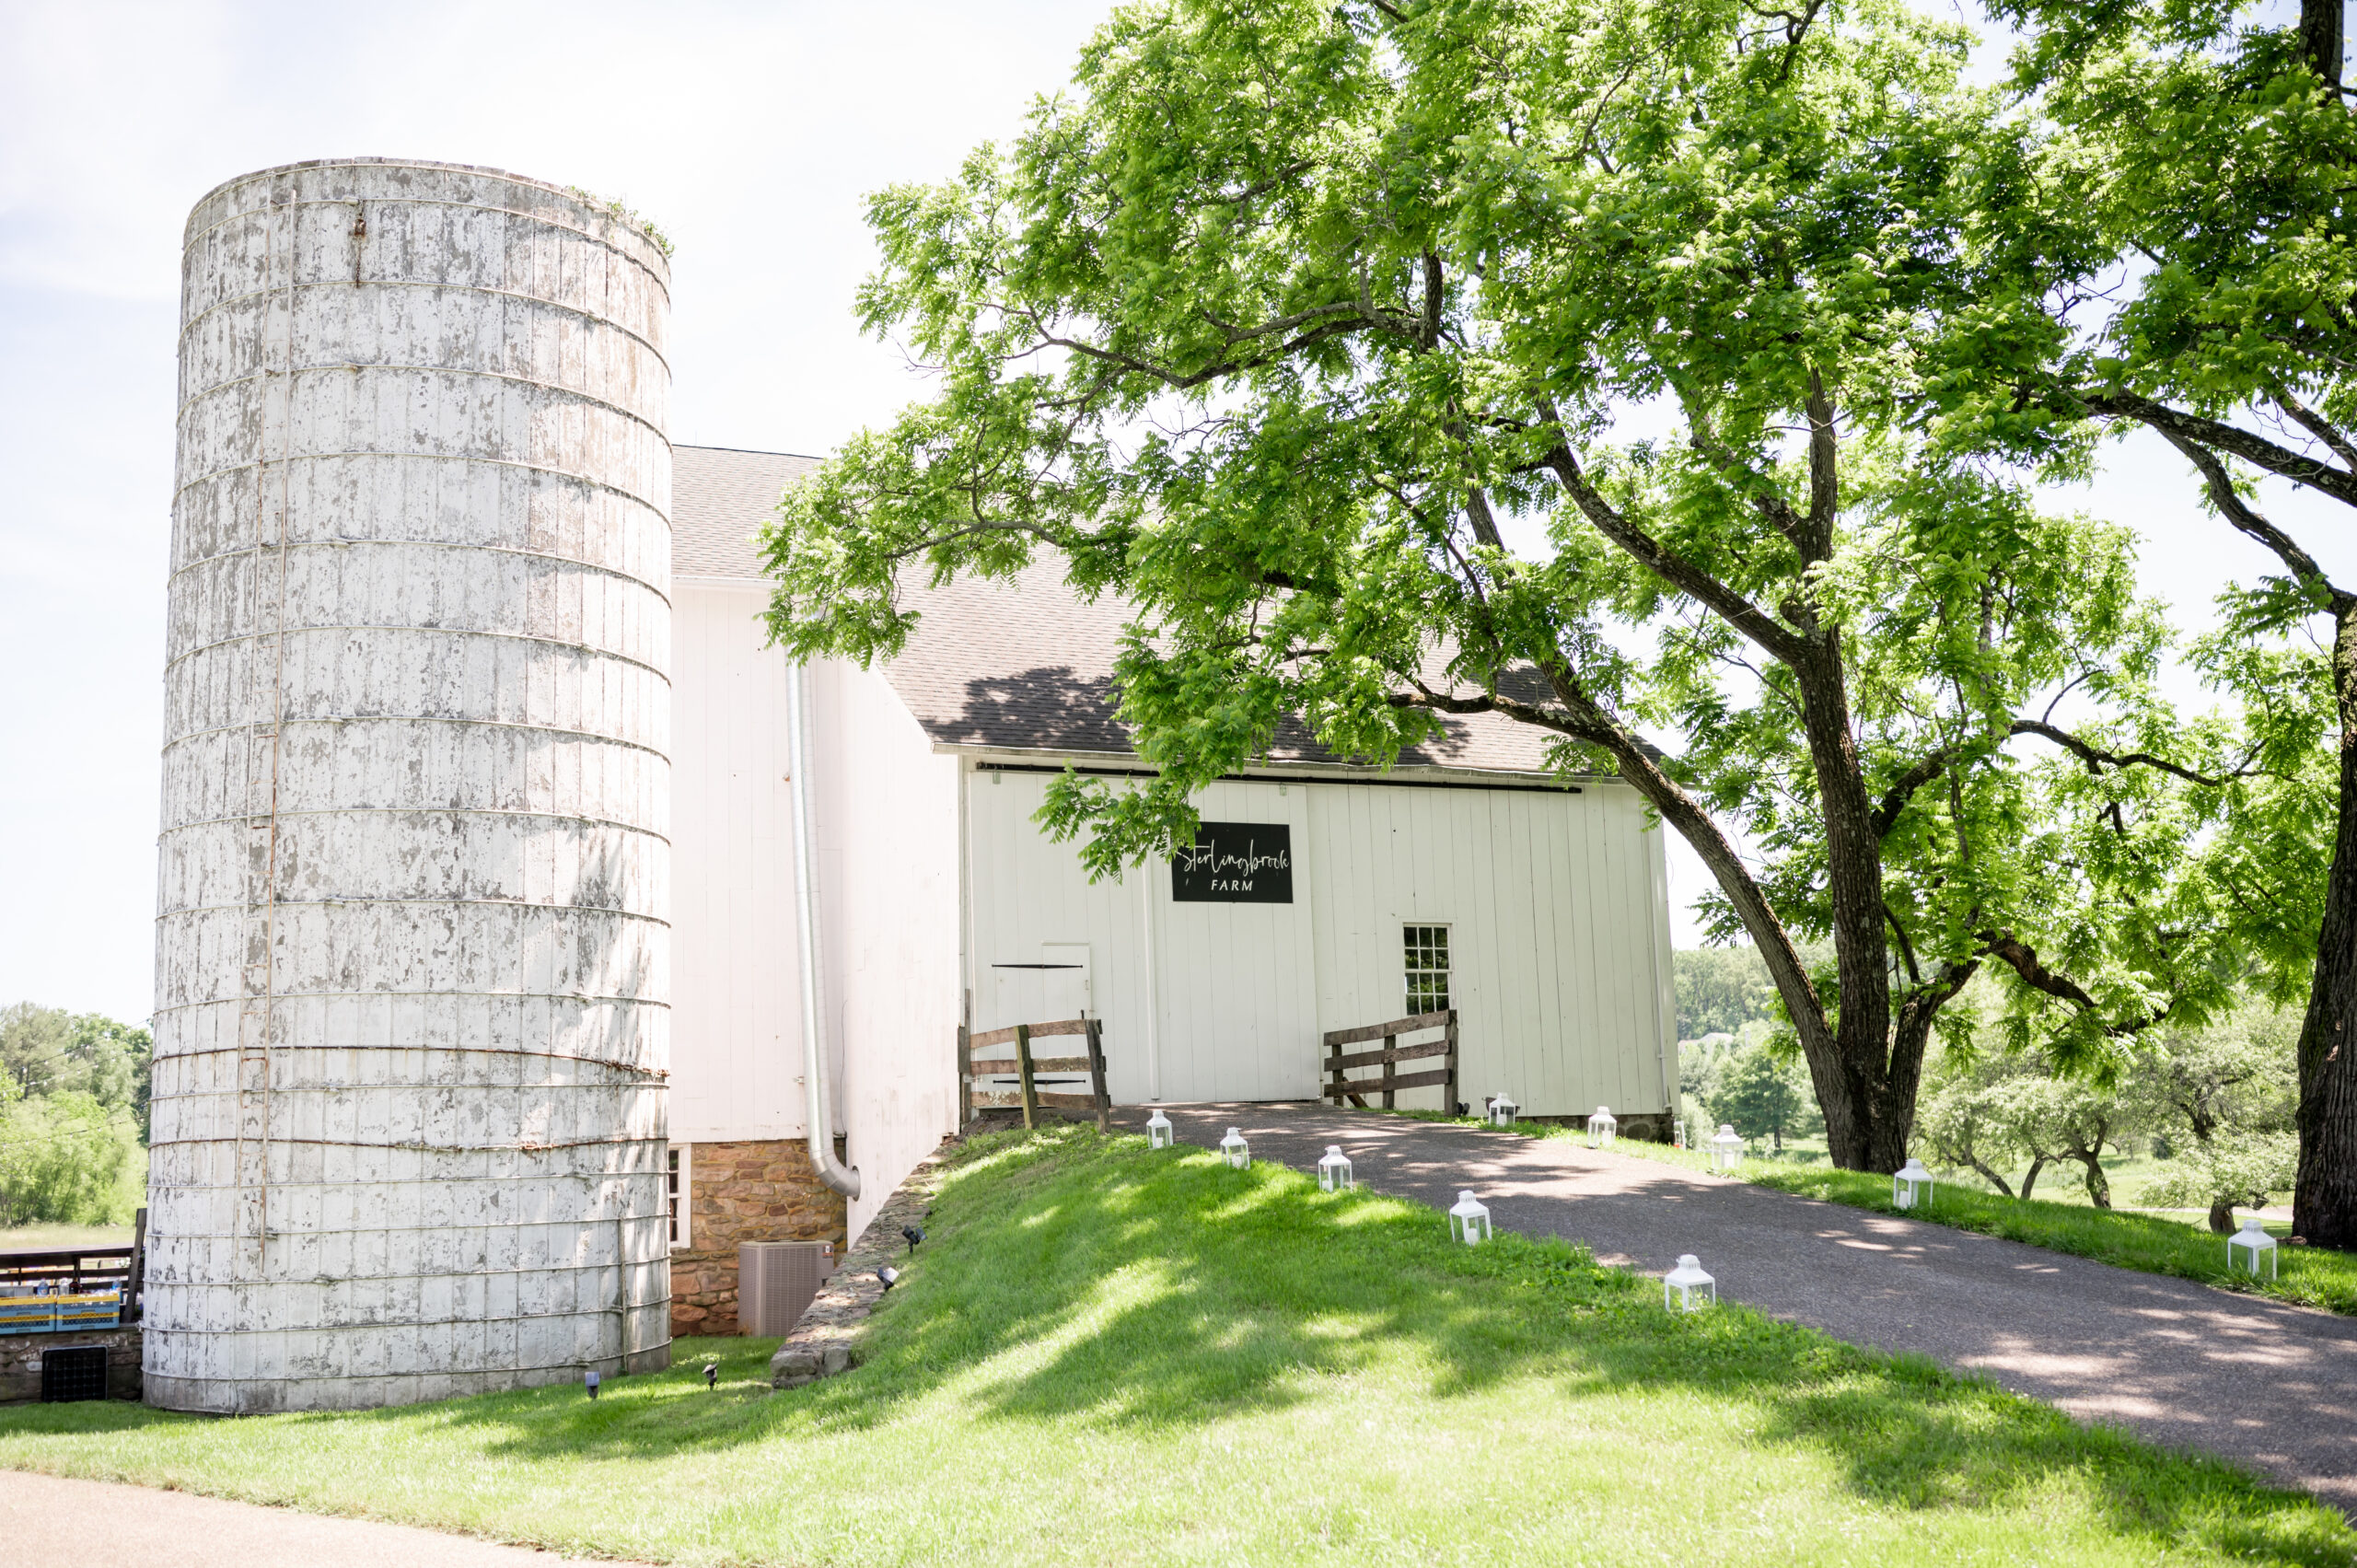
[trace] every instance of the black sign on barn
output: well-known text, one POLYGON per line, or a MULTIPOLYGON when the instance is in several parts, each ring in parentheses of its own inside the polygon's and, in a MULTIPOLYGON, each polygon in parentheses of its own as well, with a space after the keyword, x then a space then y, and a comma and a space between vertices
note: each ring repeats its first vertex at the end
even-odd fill
POLYGON ((1172 860, 1174 901, 1290 903, 1294 901, 1289 824, 1202 821, 1192 849, 1179 851, 1172 860))

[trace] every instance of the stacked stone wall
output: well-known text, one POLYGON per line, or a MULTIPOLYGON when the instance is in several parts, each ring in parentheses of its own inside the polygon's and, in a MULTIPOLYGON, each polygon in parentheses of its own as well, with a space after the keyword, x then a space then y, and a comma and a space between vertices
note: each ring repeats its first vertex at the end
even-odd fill
POLYGON ((47 1349, 102 1345, 107 1352, 109 1398, 136 1400, 141 1394, 142 1331, 137 1326, 0 1336, 0 1404, 38 1400, 41 1396, 41 1359, 47 1349))
POLYGON ((842 1250, 847 1221, 845 1200, 820 1182, 802 1140, 693 1144, 689 1156, 690 1246, 672 1254, 672 1331, 674 1335, 737 1335, 737 1247, 746 1241, 833 1240, 842 1250))

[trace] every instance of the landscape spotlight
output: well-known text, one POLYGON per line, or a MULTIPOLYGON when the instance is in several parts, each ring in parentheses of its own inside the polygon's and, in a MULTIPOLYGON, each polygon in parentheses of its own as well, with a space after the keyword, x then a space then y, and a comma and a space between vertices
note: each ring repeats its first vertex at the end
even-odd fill
POLYGON ((709 1389, 716 1392, 716 1382, 719 1371, 719 1364, 715 1361, 708 1361, 703 1366, 702 1370, 709 1389))
POLYGON ((586 1371, 584 1382, 588 1396, 593 1401, 598 1398, 600 1383, 600 1375, 594 1367, 586 1371))
POLYGON ((1714 1278, 1701 1269, 1697 1255, 1686 1254, 1679 1257, 1677 1267, 1664 1279, 1666 1309, 1692 1311, 1702 1306, 1715 1304, 1717 1300, 1714 1278))
POLYGON ((1893 1178, 1893 1202, 1896 1207, 1906 1210, 1928 1203, 1935 1194, 1935 1182, 1932 1174, 1922 1164, 1919 1158, 1910 1156, 1902 1167, 1893 1178))
POLYGON ((1146 1125, 1152 1149, 1170 1148, 1174 1141, 1174 1132, 1173 1125, 1159 1107, 1155 1107, 1146 1125))
POLYGON ((1477 1245, 1493 1236, 1490 1211, 1478 1201, 1471 1190, 1461 1190, 1457 1203, 1448 1212, 1452 1239, 1460 1240, 1469 1245, 1477 1245))
POLYGON ((1711 1141, 1713 1164, 1714 1167, 1731 1170, 1739 1167, 1744 1153, 1744 1140, 1733 1131, 1731 1124, 1721 1124, 1717 1133, 1711 1141))
POLYGON ((1354 1186, 1352 1164, 1338 1145, 1329 1145, 1318 1166, 1320 1189, 1329 1192, 1352 1190, 1354 1186))
POLYGON ((1498 1127, 1510 1127, 1515 1120, 1519 1109, 1518 1105, 1504 1091, 1488 1101, 1488 1118, 1492 1125, 1498 1127))
POLYGON ((1586 1131, 1588 1144, 1592 1149, 1608 1147, 1614 1143, 1617 1131, 1617 1121, 1607 1106, 1599 1105, 1588 1119, 1586 1131))
POLYGON ((881 1283, 885 1292, 888 1292, 894 1285, 900 1275, 900 1271, 888 1265, 876 1270, 876 1276, 881 1283))
POLYGON ((2259 1274, 2258 1260, 2263 1252, 2269 1260, 2270 1277, 2280 1277, 2280 1255, 2276 1239, 2264 1231, 2260 1217, 2255 1214, 2245 1215, 2241 1221, 2240 1229, 2227 1240, 2227 1255, 2230 1271, 2235 1265, 2235 1251, 2237 1247, 2247 1249, 2249 1271, 2255 1278, 2259 1274))
POLYGON ((1239 1128, 1231 1126, 1219 1146, 1230 1168, 1249 1169, 1250 1158, 1248 1141, 1242 1135, 1239 1128))
POLYGON ((908 1243, 909 1251, 912 1254, 917 1245, 924 1239, 924 1233, 922 1227, 911 1225, 902 1226, 901 1234, 908 1243))

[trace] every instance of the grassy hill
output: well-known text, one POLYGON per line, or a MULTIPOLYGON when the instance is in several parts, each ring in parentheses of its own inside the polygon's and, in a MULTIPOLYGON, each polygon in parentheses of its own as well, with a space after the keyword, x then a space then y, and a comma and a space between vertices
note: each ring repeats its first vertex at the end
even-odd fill
POLYGON ((860 1368, 784 1394, 761 1383, 769 1341, 683 1342, 674 1373, 617 1381, 595 1405, 571 1387, 363 1414, 194 1420, 118 1406, 21 1407, 0 1412, 0 1463, 435 1526, 575 1551, 679 1562, 899 1564, 1720 1562, 2348 1563, 2357 1538, 2335 1514, 2214 1462, 2173 1456, 1925 1363, 1864 1352, 1734 1307, 1673 1318, 1653 1283, 1604 1268, 1560 1241, 1451 1247, 1434 1211, 1372 1194, 1323 1195, 1301 1174, 1264 1165, 1237 1174, 1202 1151, 1148 1152, 1141 1141, 1071 1130, 978 1141, 946 1179, 921 1253, 871 1324, 860 1368), (723 1358, 720 1391, 708 1394, 695 1366, 707 1352, 723 1358))

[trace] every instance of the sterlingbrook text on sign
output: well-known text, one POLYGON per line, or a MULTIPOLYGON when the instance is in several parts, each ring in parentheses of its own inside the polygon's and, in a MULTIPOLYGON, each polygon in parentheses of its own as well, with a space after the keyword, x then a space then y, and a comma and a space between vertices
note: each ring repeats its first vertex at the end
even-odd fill
POLYGON ((1173 901, 1293 903, 1290 827, 1285 823, 1200 822, 1194 845, 1172 857, 1173 901))

